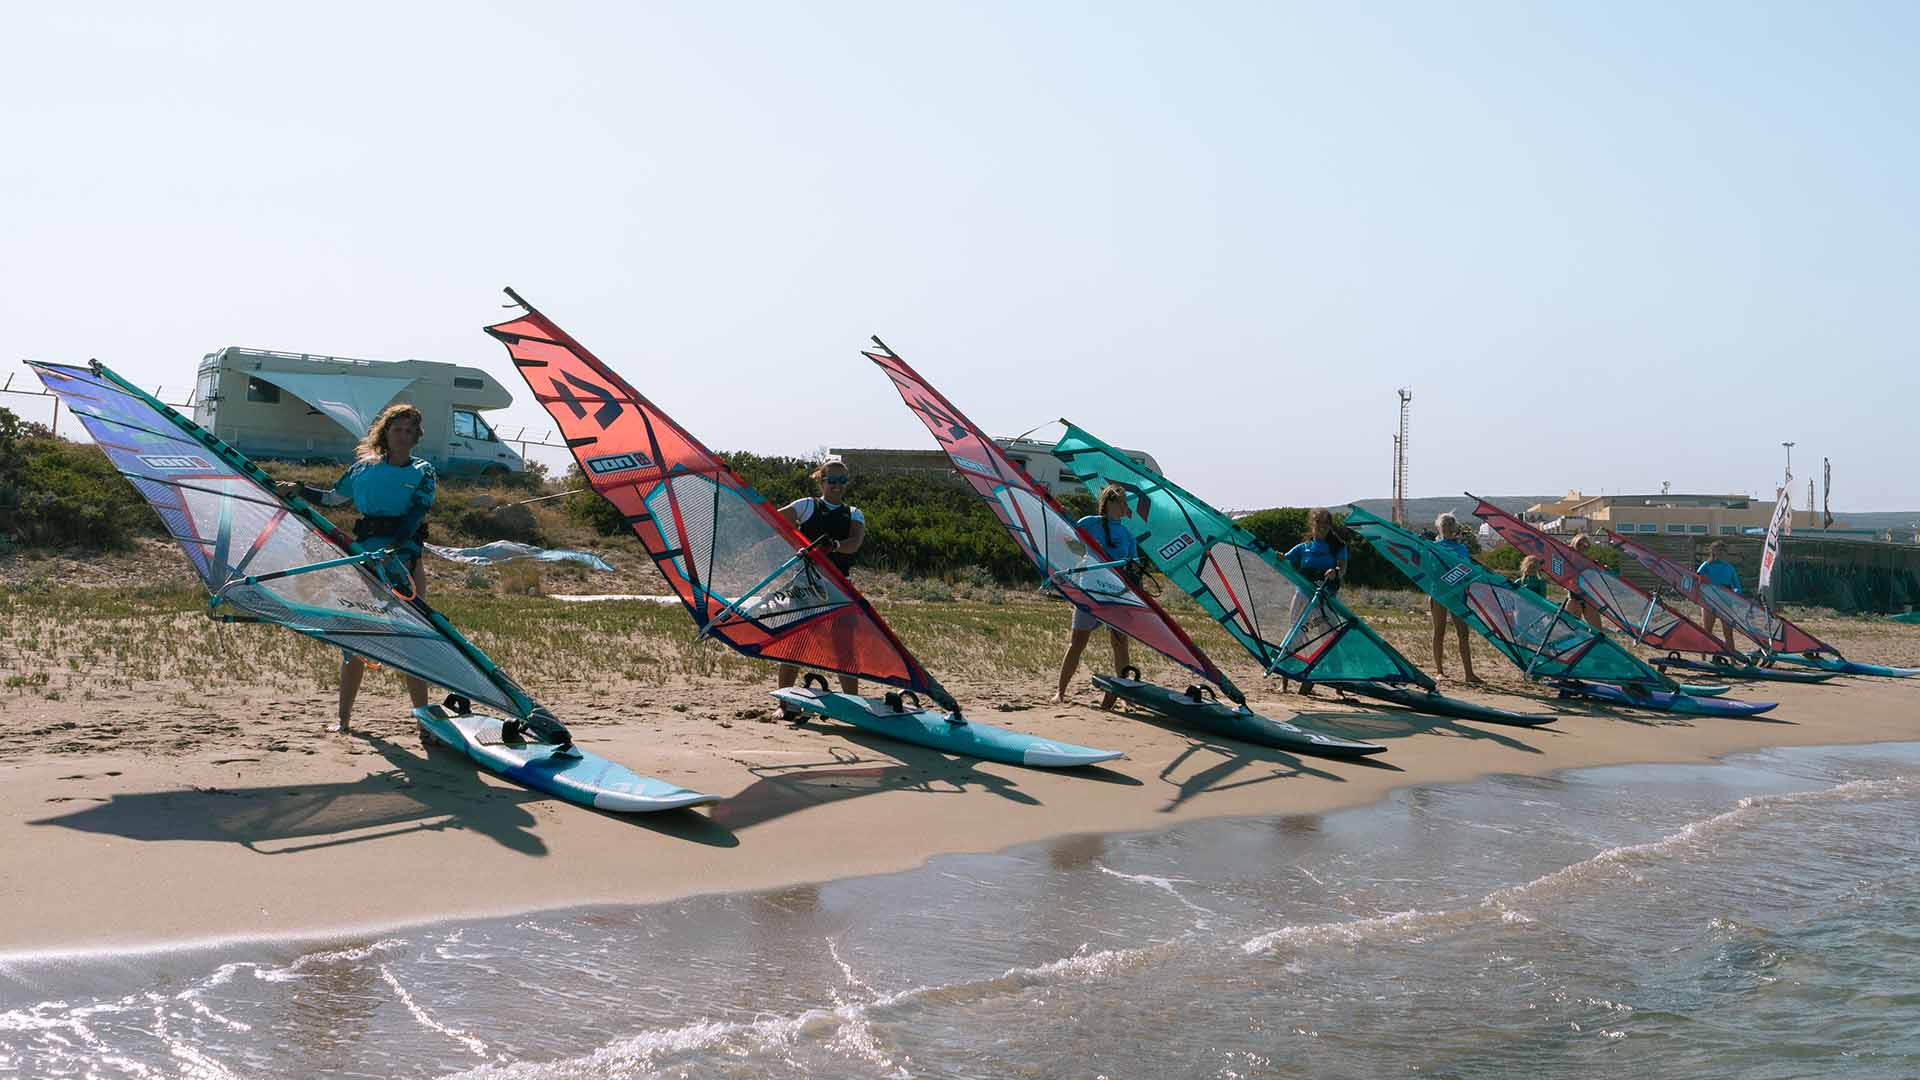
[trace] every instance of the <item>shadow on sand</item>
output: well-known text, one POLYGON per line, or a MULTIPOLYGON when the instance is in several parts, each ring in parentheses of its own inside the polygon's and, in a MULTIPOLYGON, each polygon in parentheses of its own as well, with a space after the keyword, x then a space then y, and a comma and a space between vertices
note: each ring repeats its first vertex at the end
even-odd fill
MULTIPOLYGON (((823 724, 812 718, 797 726, 852 743, 876 755, 869 758, 832 745, 824 747, 825 761, 748 767, 757 780, 746 789, 710 808, 715 824, 738 830, 815 806, 890 791, 915 791, 931 795, 953 795, 977 789, 1018 804, 1039 807, 1043 801, 1021 789, 1017 779, 981 769, 981 761, 875 735, 850 725, 823 724)), ((1108 768, 1090 766, 1043 771, 1086 780, 1128 786, 1142 786, 1141 781, 1108 768)))
MULTIPOLYGON (((188 840, 233 843, 262 854, 286 854, 380 839, 412 832, 450 830, 475 831, 516 852, 544 857, 548 846, 532 830, 537 821, 527 806, 552 797, 517 787, 503 787, 482 781, 479 768, 463 754, 437 747, 422 755, 383 738, 356 734, 393 767, 351 782, 236 788, 196 787, 192 789, 117 795, 102 805, 30 822, 146 841, 188 840)), ((571 808, 713 846, 736 846, 732 833, 688 809, 648 815, 608 814, 583 807, 571 808)))

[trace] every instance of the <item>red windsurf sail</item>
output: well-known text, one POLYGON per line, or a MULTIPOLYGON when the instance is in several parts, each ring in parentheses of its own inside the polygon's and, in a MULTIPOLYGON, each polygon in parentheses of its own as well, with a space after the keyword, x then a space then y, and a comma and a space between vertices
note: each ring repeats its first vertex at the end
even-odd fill
POLYGON ((1666 558, 1634 540, 1610 533, 1610 541, 1638 561, 1650 571, 1706 610, 1714 612, 1770 654, 1792 653, 1841 655, 1837 650, 1751 599, 1714 583, 1684 565, 1666 558))
POLYGON ((927 695, 949 711, 959 711, 954 699, 921 667, 849 579, 716 455, 552 321, 508 289, 526 315, 485 329, 504 344, 535 397, 556 421, 589 484, 620 511, 705 636, 715 637, 743 654, 865 678, 927 695))
POLYGON ((876 350, 863 353, 889 375, 908 407, 926 424, 962 477, 977 491, 1049 584, 1080 609, 1214 683, 1236 703, 1245 703, 1241 692, 1151 598, 1134 586, 1091 536, 1078 528, 1050 496, 1007 458, 998 445, 875 336, 876 350))
POLYGON ((1542 532, 1484 500, 1479 500, 1475 512, 1519 550, 1538 557, 1548 576, 1601 611, 1636 640, 1653 647, 1673 651, 1728 655, 1725 644, 1713 638, 1702 627, 1566 544, 1542 532))

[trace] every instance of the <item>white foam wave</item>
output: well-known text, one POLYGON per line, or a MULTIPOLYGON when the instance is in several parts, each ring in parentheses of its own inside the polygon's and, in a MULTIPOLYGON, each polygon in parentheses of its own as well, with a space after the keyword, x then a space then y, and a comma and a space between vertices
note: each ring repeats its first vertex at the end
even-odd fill
POLYGON ((381 964, 378 969, 381 977, 395 993, 409 1012, 422 1026, 446 1036, 464 1045, 469 1051, 482 1058, 488 1056, 488 1047, 482 1040, 465 1030, 451 1027, 438 1022, 419 1005, 386 964, 381 964))
POLYGON ((1149 885, 1167 893, 1191 910, 1206 915, 1214 915, 1213 911, 1188 899, 1175 885, 1182 884, 1192 884, 1192 879, 1174 878, 1143 874, 1130 874, 1115 870, 1096 862, 1095 867, 1101 872, 1120 879, 1149 885))
POLYGON ((1354 920, 1288 926, 1259 935, 1243 943, 1241 947, 1244 954, 1255 955, 1286 945, 1305 946, 1338 943, 1357 944, 1363 941, 1412 936, 1472 917, 1471 911, 1448 911, 1432 912, 1411 909, 1404 911, 1354 920))
POLYGON ((283 982, 306 977, 304 973, 308 968, 318 965, 358 961, 392 949, 404 947, 408 943, 401 939, 389 938, 359 946, 304 954, 284 967, 253 966, 255 978, 265 982, 283 982))

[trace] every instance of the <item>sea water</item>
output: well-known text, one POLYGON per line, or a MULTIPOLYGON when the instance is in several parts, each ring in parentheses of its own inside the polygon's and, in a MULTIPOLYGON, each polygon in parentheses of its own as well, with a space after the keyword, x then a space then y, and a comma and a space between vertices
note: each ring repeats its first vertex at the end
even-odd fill
POLYGON ((1324 814, 1192 823, 1155 833, 1069 836, 996 854, 941 857, 914 872, 646 907, 585 909, 402 930, 347 941, 241 944, 215 950, 0 962, 0 1075, 100 1077, 1389 1077, 1920 1077, 1920 743, 1746 753, 1718 764, 1616 767, 1402 790, 1375 807, 1324 814))

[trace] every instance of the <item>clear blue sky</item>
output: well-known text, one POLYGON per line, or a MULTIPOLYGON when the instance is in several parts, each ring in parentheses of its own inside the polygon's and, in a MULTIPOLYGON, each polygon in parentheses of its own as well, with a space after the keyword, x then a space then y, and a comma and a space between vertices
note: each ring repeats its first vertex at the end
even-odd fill
POLYGON ((1920 373, 1915 354, 1920 7, 1907 4, 741 4, 104 4, 11 8, 0 177, 0 291, 6 359, 103 360, 140 381, 187 386, 199 355, 225 344, 484 365, 518 389, 502 349, 477 331, 511 283, 715 447, 803 454, 823 445, 931 446, 925 431, 856 349, 877 331, 989 431, 1008 435, 1064 414, 1113 442, 1150 449, 1179 482, 1229 508, 1387 495, 1396 386, 1413 387, 1412 494, 1657 490, 1770 492, 1791 438, 1801 487, 1822 454, 1835 459, 1837 509, 1920 509, 1912 436, 1920 373))

